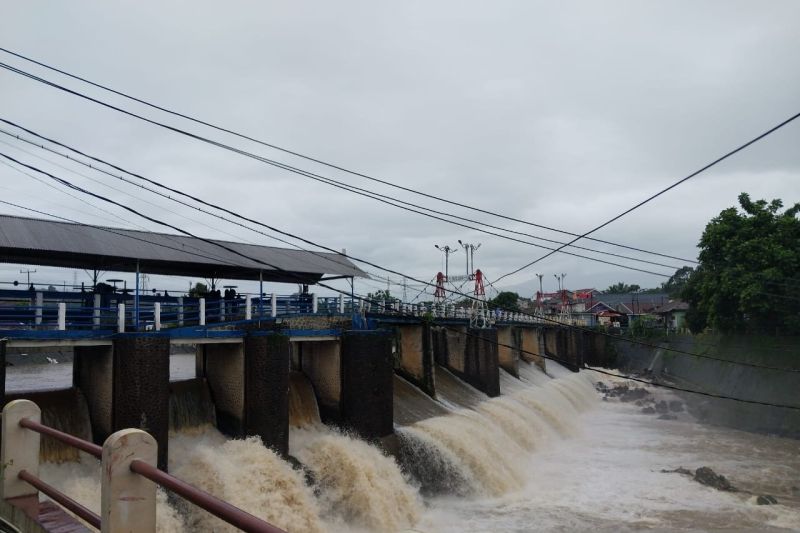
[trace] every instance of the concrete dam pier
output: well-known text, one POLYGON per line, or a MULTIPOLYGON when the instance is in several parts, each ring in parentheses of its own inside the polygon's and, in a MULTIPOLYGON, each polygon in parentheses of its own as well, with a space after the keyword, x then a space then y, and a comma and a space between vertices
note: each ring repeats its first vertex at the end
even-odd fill
MULTIPOLYGON (((3 392, 5 401, 28 399, 41 406, 43 424, 99 445, 122 428, 138 428, 148 432, 157 442, 157 465, 203 487, 208 478, 195 478, 186 462, 211 438, 216 455, 225 442, 258 443, 260 456, 291 460, 285 465, 301 465, 315 480, 328 479, 323 486, 346 484, 348 473, 337 472, 328 454, 339 454, 340 460, 383 470, 385 479, 395 480, 377 492, 383 499, 406 501, 397 514, 379 510, 379 503, 338 502, 345 508, 367 505, 358 520, 377 530, 398 530, 413 524, 420 508, 403 476, 424 476, 425 492, 445 492, 459 483, 475 484, 473 474, 442 472, 439 482, 412 467, 448 455, 446 440, 433 449, 417 424, 449 416, 455 406, 474 407, 493 398, 501 400, 535 371, 544 378, 549 357, 577 371, 582 364, 580 339, 569 339, 573 332, 567 328, 508 324, 489 329, 473 329, 462 323, 372 318, 373 329, 348 329, 348 318, 302 317, 237 329, 206 330, 204 336, 176 338, 167 332, 120 333, 104 339, 72 341, 72 384, 64 390, 3 392), (176 345, 194 345, 194 378, 170 381, 170 353, 176 345), (186 437, 201 431, 202 440, 187 446, 186 437)), ((44 466, 82 462, 75 450, 43 437, 40 455, 44 466)), ((33 346, 65 349, 63 340, 18 339, 0 341, 0 354, 33 346)), ((550 417, 569 416, 555 410, 550 417)))
MULTIPOLYGON (((196 378, 203 381, 214 404, 217 429, 231 437, 258 436, 264 444, 286 457, 288 450, 290 370, 302 373, 311 383, 323 423, 349 430, 367 440, 378 440, 393 434, 393 374, 397 374, 435 399, 437 365, 491 398, 500 395, 500 370, 519 378, 519 362, 533 363, 544 371, 547 357, 558 360, 575 371, 582 365, 582 332, 555 327, 526 326, 502 326, 491 329, 471 329, 463 325, 379 323, 379 330, 345 330, 333 335, 295 335, 272 329, 249 329, 234 337, 192 339, 196 350, 196 378)), ((170 356, 171 338, 165 333, 122 333, 94 344, 87 340, 72 347, 74 355, 72 386, 88 407, 92 440, 98 444, 119 429, 134 427, 149 431, 159 443, 159 465, 166 469, 169 462, 170 356)), ((26 393, 4 394, 5 400, 41 397, 44 392, 26 393)), ((34 344, 44 347, 51 343, 43 339, 34 344)), ((4 356, 6 341, 1 341, 0 356, 4 356)))

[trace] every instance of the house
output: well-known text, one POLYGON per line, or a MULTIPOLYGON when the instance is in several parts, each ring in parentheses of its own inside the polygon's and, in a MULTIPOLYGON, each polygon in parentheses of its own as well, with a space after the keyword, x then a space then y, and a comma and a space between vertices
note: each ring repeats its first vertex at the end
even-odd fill
POLYGON ((686 327, 686 314, 689 308, 689 303, 678 300, 671 300, 666 304, 653 311, 663 319, 665 329, 675 332, 684 330, 686 327))

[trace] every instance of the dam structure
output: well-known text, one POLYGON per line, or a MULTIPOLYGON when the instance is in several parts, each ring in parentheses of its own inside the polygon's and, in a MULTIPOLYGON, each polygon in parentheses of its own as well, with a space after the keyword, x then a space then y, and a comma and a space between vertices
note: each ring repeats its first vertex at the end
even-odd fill
MULTIPOLYGON (((84 440, 83 450, 98 450, 127 431, 138 430, 153 442, 152 466, 161 472, 199 474, 184 463, 205 448, 184 434, 210 431, 219 455, 211 461, 225 462, 226 445, 231 456, 256 452, 247 446, 269 451, 281 465, 294 464, 325 488, 346 482, 319 454, 358 454, 387 480, 396 480, 386 489, 385 500, 407 502, 394 510, 368 511, 380 503, 354 504, 343 491, 319 505, 330 513, 351 509, 347 517, 374 529, 400 529, 414 524, 415 497, 403 480, 417 464, 431 467, 415 474, 421 491, 469 491, 504 485, 472 459, 457 459, 456 436, 428 419, 449 416, 452 409, 482 405, 476 415, 524 436, 514 446, 529 447, 539 438, 509 418, 510 412, 531 424, 558 428, 586 404, 587 384, 570 381, 550 386, 563 408, 551 409, 534 396, 505 401, 522 387, 548 382, 546 359, 555 359, 574 372, 603 349, 604 338, 566 325, 546 323, 523 314, 497 313, 481 328, 471 326, 470 309, 369 301, 352 294, 322 297, 308 291, 288 295, 272 293, 181 296, 142 293, 139 278, 146 274, 297 284, 310 287, 328 280, 368 276, 343 255, 301 251, 112 228, 3 216, 0 251, 3 262, 136 273, 135 290, 40 290, 34 287, 0 291, 0 351, 3 405, 23 406, 43 425, 84 440), (55 390, 8 390, 5 361, 13 352, 52 349, 72 353, 71 382, 55 390), (193 377, 171 380, 171 358, 179 347, 193 362, 193 377), (403 475, 387 453, 406 464, 403 475)), ((30 531, 48 531, 46 516, 60 513, 50 503, 15 511, 14 497, 4 495, 3 515, 30 531)), ((44 434, 41 439, 39 459, 56 464, 80 459, 80 453, 44 434)), ((19 482, 14 496, 37 494, 35 486, 19 482)), ((313 519, 293 513, 292 520, 311 520, 303 530, 314 530, 313 519)), ((458 428, 482 423, 460 417, 458 428)), ((205 477, 194 481, 214 495, 205 477)), ((55 523, 69 523, 72 515, 64 514, 55 523)), ((20 435, 32 443, 29 427, 20 435)), ((488 441, 484 452, 496 451, 488 441)))

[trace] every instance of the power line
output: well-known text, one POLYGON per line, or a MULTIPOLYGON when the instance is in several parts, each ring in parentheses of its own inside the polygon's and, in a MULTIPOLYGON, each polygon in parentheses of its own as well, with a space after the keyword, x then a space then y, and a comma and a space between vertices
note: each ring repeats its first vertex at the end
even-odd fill
MULTIPOLYGON (((67 149, 101 163, 170 191, 189 198, 197 202, 222 211, 252 223, 263 226, 271 230, 288 236, 309 244, 332 252, 341 255, 338 251, 284 231, 249 218, 241 216, 237 213, 217 205, 212 204, 176 189, 169 187, 150 179, 128 171, 122 168, 62 144, 67 149)), ((365 260, 349 256, 352 259, 393 274, 405 277, 429 286, 433 285, 391 269, 386 268, 365 260)), ((699 357, 714 358, 709 356, 705 356, 672 348, 662 348, 671 351, 699 357)), ((630 339, 623 339, 629 342, 652 347, 658 347, 654 345, 630 339)), ((456 293, 463 297, 474 300, 472 296, 459 291, 449 291, 456 293)), ((764 367, 760 365, 754 365, 743 363, 738 363, 748 366, 756 366, 760 368, 771 368, 777 370, 784 370, 776 367, 764 367)), ((9 121, 0 119, 26 131, 30 131, 9 121)), ((615 338, 619 337, 604 332, 600 334, 615 338)), ((241 224, 233 222, 243 227, 256 231, 241 224)), ((45 139, 56 144, 61 144, 56 141, 45 139)), ((721 361, 730 362, 723 359, 717 359, 721 361)), ((38 136, 35 132, 29 132, 38 136)), ((550 320, 542 318, 546 321, 550 320)), ((549 321, 558 323, 557 321, 549 321)))
MULTIPOLYGON (((353 170, 267 142, 252 137, 232 130, 152 103, 49 65, 1 47, 1 51, 39 66, 152 108, 190 121, 261 145, 284 153, 362 178, 431 199, 503 219, 571 236, 578 237, 578 234, 531 222, 481 208, 458 202, 403 186, 353 170)), ((595 238, 585 237, 589 240, 635 251, 691 263, 698 264, 697 260, 687 259, 595 238)), ((45 83, 61 88, 57 85, 0 62, 0 66, 18 74, 24 75, 45 83)), ((79 96, 83 96, 67 89, 61 89, 79 96)))
MULTIPOLYGON (((619 374, 584 365, 582 368, 605 375, 621 378, 657 387, 700 395, 710 397, 735 401, 743 403, 796 410, 800 410, 800 406, 785 404, 781 404, 741 398, 702 391, 694 389, 689 389, 619 374)), ((559 358, 522 349, 509 344, 503 343, 498 341, 497 345, 515 350, 527 354, 569 365, 569 361, 559 358)), ((443 324, 439 327, 465 336, 480 339, 484 338, 461 328, 457 328, 443 324)), ((412 315, 400 315, 403 316, 413 318, 422 323, 425 321, 412 315)), ((371 301, 361 296, 357 296, 360 300, 371 301)), ((725 361, 732 363, 734 361, 725 361)))
MULTIPOLYGON (((220 247, 230 252, 255 262, 263 264, 279 271, 288 272, 281 268, 237 251, 216 241, 196 236, 189 232, 178 227, 139 212, 131 207, 123 205, 113 200, 75 185, 64 179, 30 165, 20 162, 9 156, 0 152, 0 156, 4 157, 20 165, 42 174, 73 189, 117 206, 157 224, 165 226, 184 234, 215 246, 220 247)), ((732 361, 704 354, 698 354, 682 350, 660 346, 633 339, 629 339, 603 332, 566 324, 561 324, 556 320, 541 316, 537 318, 544 321, 565 326, 571 329, 597 334, 631 343, 681 354, 733 364, 756 368, 790 372, 800 372, 800 369, 775 367, 737 361, 732 361)), ((431 284, 411 277, 396 271, 364 261, 368 264, 385 271, 431 286, 431 284)), ((478 301, 474 296, 458 291, 449 290, 468 299, 478 301)), ((325 249, 323 245, 316 244, 311 241, 305 241, 315 246, 325 249)), ((318 283, 322 286, 330 288, 326 285, 318 283)), ((361 262, 362 260, 351 258, 361 262)), ((520 314, 531 316, 525 313, 520 314)), ((498 305, 497 309, 502 309, 498 305)))
MULTIPOLYGON (((606 375, 630 380, 657 387, 711 397, 758 405, 796 410, 800 410, 800 406, 773 403, 739 398, 678 387, 614 373, 588 366, 582 368, 595 372, 606 375)), ((1 200, 1 203, 47 216, 67 221, 74 222, 69 219, 16 204, 1 200)), ((569 364, 569 361, 544 354, 540 354, 519 348, 520 352, 561 363, 569 364)), ((449 327, 443 324, 441 327, 465 336, 477 338, 482 338, 460 328, 449 327)), ((347 293, 323 283, 318 284, 342 295, 347 295, 347 293)), ((127 238, 134 238, 127 235, 116 232, 108 228, 96 227, 104 231, 108 231, 127 238)), ((359 295, 355 296, 360 300, 378 304, 378 302, 359 295)), ((143 239, 135 239, 154 244, 158 244, 167 248, 178 249, 143 239)), ((425 321, 412 315, 403 315, 417 320, 421 323, 425 321)), ((510 345, 498 342, 499 346, 518 349, 510 345)))
MULTIPOLYGON (((6 119, 0 117, 1 121, 55 145, 66 149, 83 157, 102 164, 128 175, 170 192, 183 196, 203 205, 213 208, 251 223, 257 224, 273 231, 306 243, 338 254, 339 252, 330 248, 320 245, 249 218, 215 204, 204 201, 199 198, 172 187, 167 186, 162 183, 114 164, 92 155, 83 152, 75 148, 45 136, 6 119)), ((208 212, 175 199, 171 196, 161 194, 166 197, 184 205, 246 228, 246 226, 215 214, 208 212)), ((403 275, 397 272, 391 271, 369 262, 361 260, 359 261, 397 275, 403 275)), ((636 270, 641 270, 634 267, 627 267, 599 259, 592 258, 597 261, 636 270)), ((116 175, 90 165, 90 167, 105 173, 113 177, 117 177, 116 175)), ((660 276, 669 277, 665 274, 652 273, 660 276)), ((148 187, 143 189, 153 192, 148 187)), ((262 232, 248 228, 262 234, 262 232)), ((77 159, 69 158, 71 160, 78 161, 77 159)), ((572 252, 563 252, 572 255, 572 252)), ((295 246, 294 244, 286 243, 295 246)))
MULTIPOLYGON (((140 201, 159 209, 164 209, 164 206, 155 203, 117 187, 115 187, 99 179, 78 171, 37 154, 1 140, 0 143, 66 171, 94 182, 102 186, 140 201)), ((63 157, 70 161, 79 163, 91 169, 107 174, 111 174, 91 165, 48 148, 42 145, 38 145, 21 137, 0 128, 0 132, 17 140, 22 141, 49 152, 63 157)), ((257 244, 255 242, 192 218, 176 211, 174 214, 190 222, 201 225, 212 230, 236 239, 240 239, 250 244, 257 244)), ((161 193, 146 188, 139 184, 120 176, 114 176, 124 182, 162 196, 167 197, 161 193)), ((136 226, 142 229, 147 230, 144 226, 136 226)), ((126 222, 125 219, 120 219, 126 222)))
MULTIPOLYGON (((111 215, 124 223, 128 223, 144 231, 150 231, 145 226, 129 221, 117 215, 112 212, 99 207, 79 197, 61 189, 51 184, 46 182, 40 178, 29 173, 21 169, 17 168, 5 161, 0 160, 0 163, 36 181, 41 183, 83 203, 95 209, 111 215)), ((220 260, 224 259, 219 256, 204 256, 205 258, 220 260)), ((187 243, 186 247, 201 251, 203 250, 187 243)), ((169 241, 178 242, 172 237, 166 236, 169 241)), ((110 219, 103 218, 105 221, 110 219)))
POLYGON ((645 199, 628 209, 584 233, 577 236, 563 246, 551 251, 535 260, 506 274, 502 275, 496 281, 517 273, 560 251, 563 247, 568 246, 610 224, 665 193, 700 174, 771 134, 789 124, 800 117, 800 113, 797 113, 750 140, 688 175, 645 199))
MULTIPOLYGON (((552 251, 560 251, 564 254, 622 268, 667 278, 672 275, 630 266, 546 246, 445 218, 449 217, 460 219, 514 233, 521 233, 446 213, 430 209, 384 195, 356 187, 307 171, 278 162, 177 128, 152 120, 59 86, 52 84, 56 87, 125 114, 203 142, 311 179, 407 211, 450 224, 527 245, 552 251)), ((1 121, 37 137, 138 178, 147 179, 107 162, 40 134, 4 118, 0 118, 1 121)), ((592 252, 616 256, 635 261, 663 266, 677 270, 677 267, 588 248, 592 252)), ((548 240, 543 238, 529 235, 534 238, 548 240)), ((51 85, 46 79, 42 82, 51 85)), ((31 76, 25 73, 26 77, 31 76)))
MULTIPOLYGON (((287 272, 276 266, 238 252, 220 243, 199 237, 197 237, 186 231, 162 221, 143 214, 127 206, 123 206, 112 200, 72 184, 68 181, 31 166, 19 162, 4 154, 0 153, 4 157, 45 175, 55 180, 81 192, 121 207, 139 216, 158 224, 169 227, 187 235, 227 250, 231 252, 254 261, 261 263, 281 271, 287 272)), ((794 409, 800 409, 800 407, 787 405, 776 404, 730 397, 675 387, 669 386, 665 387, 688 392, 749 403, 794 409)), ((344 292, 322 283, 320 285, 336 292, 342 293, 344 292)), ((548 358, 547 355, 535 354, 523 350, 523 352, 548 358)), ((651 382, 645 382, 655 386, 664 386, 664 385, 651 382)), ((466 335, 470 335, 470 332, 461 332, 466 335)), ((600 372, 609 375, 615 375, 607 372, 600 372)), ((598 371, 590 367, 587 367, 591 370, 598 371)), ((627 378, 626 377, 617 375, 619 377, 627 378)), ((724 361, 730 363, 732 361, 724 361)), ((510 347, 510 345, 503 345, 510 347)))
POLYGON ((31 212, 50 217, 67 222, 90 227, 126 238, 159 246, 165 248, 177 251, 181 251, 188 254, 211 260, 222 261, 231 265, 236 265, 233 262, 219 259, 219 258, 188 251, 182 248, 177 248, 153 241, 136 237, 132 235, 115 231, 115 229, 81 222, 64 217, 52 214, 39 210, 0 199, 0 203, 31 212))

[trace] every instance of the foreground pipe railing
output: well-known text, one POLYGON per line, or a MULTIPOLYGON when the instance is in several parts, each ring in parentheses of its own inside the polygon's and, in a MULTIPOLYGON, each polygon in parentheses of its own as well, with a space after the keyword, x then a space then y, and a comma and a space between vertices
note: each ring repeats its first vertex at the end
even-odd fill
POLYGON ((156 484, 171 491, 239 529, 254 533, 285 533, 284 531, 157 468, 157 443, 149 433, 138 429, 126 429, 115 432, 100 446, 42 424, 40 408, 29 400, 13 400, 3 408, 0 441, 0 461, 5 467, 0 485, 0 497, 7 500, 20 497, 37 498, 40 491, 103 533, 151 533, 156 531, 156 484), (39 452, 41 434, 101 459, 101 515, 99 516, 39 478, 39 452))
POLYGON ((189 484, 164 472, 152 465, 140 460, 136 459, 130 462, 130 470, 171 491, 243 531, 254 533, 285 533, 285 531, 269 524, 256 517, 189 484))
POLYGON ((97 529, 101 529, 101 518, 90 510, 69 497, 54 487, 46 483, 36 476, 30 473, 26 470, 21 470, 17 477, 29 484, 41 492, 97 529))
POLYGON ((102 454, 102 447, 69 434, 60 431, 45 425, 31 418, 22 418, 18 421, 20 426, 32 430, 36 432, 56 439, 63 443, 83 451, 100 459, 102 454))

